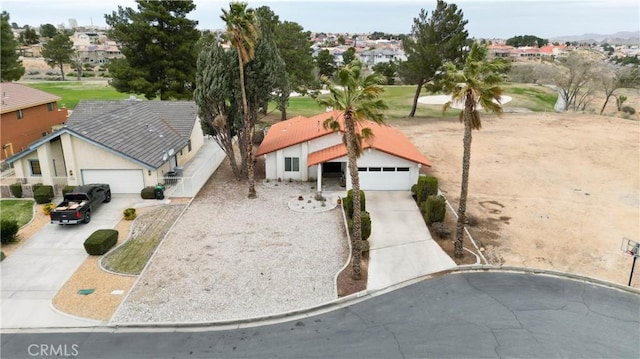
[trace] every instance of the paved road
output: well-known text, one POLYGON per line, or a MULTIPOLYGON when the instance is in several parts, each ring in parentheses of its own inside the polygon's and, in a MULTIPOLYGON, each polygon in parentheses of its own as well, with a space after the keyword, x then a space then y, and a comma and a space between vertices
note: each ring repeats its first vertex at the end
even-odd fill
POLYGON ((112 229, 122 217, 122 210, 140 201, 139 195, 114 194, 111 202, 101 205, 92 215, 91 222, 87 224, 69 225, 64 226, 49 224, 35 234, 20 248, 1 263, 1 293, 2 303, 1 324, 2 328, 59 327, 95 326, 99 321, 76 319, 58 313, 51 308, 51 301, 58 291, 88 256, 83 246, 84 240, 97 229, 112 229))
POLYGON ((182 329, 177 332, 158 332, 153 330, 135 333, 118 330, 112 333, 99 332, 69 333, 2 334, 2 356, 9 358, 31 358, 34 354, 61 353, 69 357, 90 358, 278 358, 499 358, 508 357, 531 358, 569 357, 580 358, 640 358, 640 295, 570 280, 530 274, 476 272, 449 275, 425 281, 325 314, 273 325, 221 331, 202 331, 198 329, 182 329))

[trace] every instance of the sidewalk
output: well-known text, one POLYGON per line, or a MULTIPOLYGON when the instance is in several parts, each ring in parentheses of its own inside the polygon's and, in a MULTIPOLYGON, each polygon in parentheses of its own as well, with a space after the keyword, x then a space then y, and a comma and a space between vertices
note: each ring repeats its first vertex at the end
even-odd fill
POLYGON ((367 290, 378 290, 412 279, 425 275, 450 269, 456 268, 456 264, 440 247, 431 237, 420 212, 409 191, 366 191, 366 208, 370 215, 372 223, 372 232, 369 241, 370 245, 367 290))

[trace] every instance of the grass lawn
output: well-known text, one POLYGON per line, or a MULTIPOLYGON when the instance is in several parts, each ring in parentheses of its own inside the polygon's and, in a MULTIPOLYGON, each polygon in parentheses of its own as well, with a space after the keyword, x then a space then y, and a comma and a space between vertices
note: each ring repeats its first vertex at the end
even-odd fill
POLYGON ((26 224, 32 219, 34 202, 33 200, 0 200, 0 218, 3 220, 15 220, 18 222, 18 226, 21 227, 26 224))
POLYGON ((27 85, 34 88, 54 94, 63 98, 59 102, 59 106, 63 105, 69 109, 74 109, 80 100, 121 100, 129 98, 129 94, 119 93, 112 87, 103 81, 56 81, 54 82, 46 82, 28 83, 27 85))
POLYGON ((104 267, 109 270, 118 273, 134 275, 140 274, 148 261, 185 206, 183 205, 170 205, 168 206, 161 206, 146 213, 137 218, 133 224, 130 238, 119 247, 104 257, 101 262, 104 267))

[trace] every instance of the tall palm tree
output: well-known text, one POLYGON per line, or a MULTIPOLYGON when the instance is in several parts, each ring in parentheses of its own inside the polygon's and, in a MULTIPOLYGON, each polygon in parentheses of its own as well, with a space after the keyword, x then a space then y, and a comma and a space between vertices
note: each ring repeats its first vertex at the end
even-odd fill
POLYGON ((367 119, 376 123, 384 123, 383 111, 387 109, 387 105, 379 97, 383 91, 382 85, 385 81, 384 76, 376 73, 366 76, 362 74, 362 63, 355 60, 337 72, 337 84, 333 84, 327 77, 322 77, 322 82, 328 86, 329 94, 328 98, 318 98, 319 105, 329 106, 341 112, 338 118, 331 118, 325 121, 324 127, 339 128, 339 120, 344 121, 344 141, 347 147, 348 165, 352 187, 353 199, 353 230, 352 241, 354 250, 352 259, 353 273, 353 279, 361 280, 361 256, 362 252, 361 241, 361 226, 360 187, 357 163, 357 159, 362 152, 361 139, 372 136, 369 128, 362 128, 365 120, 367 119), (361 128, 360 133, 356 132, 356 127, 361 128))
POLYGON ((479 130, 481 126, 480 114, 478 110, 478 105, 490 112, 498 114, 502 113, 501 100, 502 89, 499 85, 503 80, 502 72, 505 65, 502 61, 487 62, 487 48, 474 43, 466 60, 462 70, 458 70, 452 63, 447 63, 444 68, 445 72, 443 83, 445 90, 451 94, 451 100, 444 105, 443 111, 447 110, 454 103, 463 103, 464 107, 459 116, 460 121, 464 123, 462 180, 461 185, 461 192, 459 201, 454 252, 454 256, 459 258, 463 256, 463 234, 466 217, 466 209, 472 138, 472 130, 479 130))
POLYGON ((231 42, 231 46, 236 49, 238 56, 240 82, 242 98, 243 117, 244 123, 243 127, 247 157, 247 168, 249 184, 249 198, 256 198, 254 167, 253 140, 253 132, 254 124, 249 115, 244 76, 244 65, 251 61, 255 55, 255 49, 259 34, 257 22, 257 18, 253 9, 247 7, 247 3, 243 2, 231 2, 229 11, 222 9, 223 15, 219 16, 226 23, 226 33, 227 39, 231 42))

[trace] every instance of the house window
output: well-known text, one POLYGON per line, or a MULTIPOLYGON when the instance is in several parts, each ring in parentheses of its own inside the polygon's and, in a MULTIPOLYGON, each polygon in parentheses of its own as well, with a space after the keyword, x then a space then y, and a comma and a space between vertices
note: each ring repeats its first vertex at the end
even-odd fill
POLYGON ((393 167, 383 167, 383 171, 386 172, 395 172, 395 168, 393 167))
POLYGON ((39 160, 30 160, 29 162, 32 176, 33 175, 42 175, 40 164, 39 160))
POLYGON ((53 102, 47 104, 48 111, 54 111, 55 107, 53 102))
POLYGON ((188 140, 188 144, 187 142, 188 148, 188 152, 191 152, 192 150, 192 145, 191 140, 188 140))
POLYGON ((18 120, 19 119, 22 119, 23 117, 23 113, 22 109, 20 109, 16 111, 17 115, 18 120))
POLYGON ((410 171, 409 167, 398 167, 396 170, 399 172, 408 172, 410 171))
POLYGON ((285 171, 288 172, 299 172, 299 158, 295 157, 285 157, 285 171))
POLYGON ((42 132, 42 137, 44 137, 48 135, 48 132, 44 131, 46 132, 42 132))
POLYGON ((369 167, 369 171, 372 172, 380 172, 381 170, 381 168, 379 167, 369 167))
POLYGON ((367 167, 358 167, 358 171, 361 172, 365 172, 367 171, 367 167))

